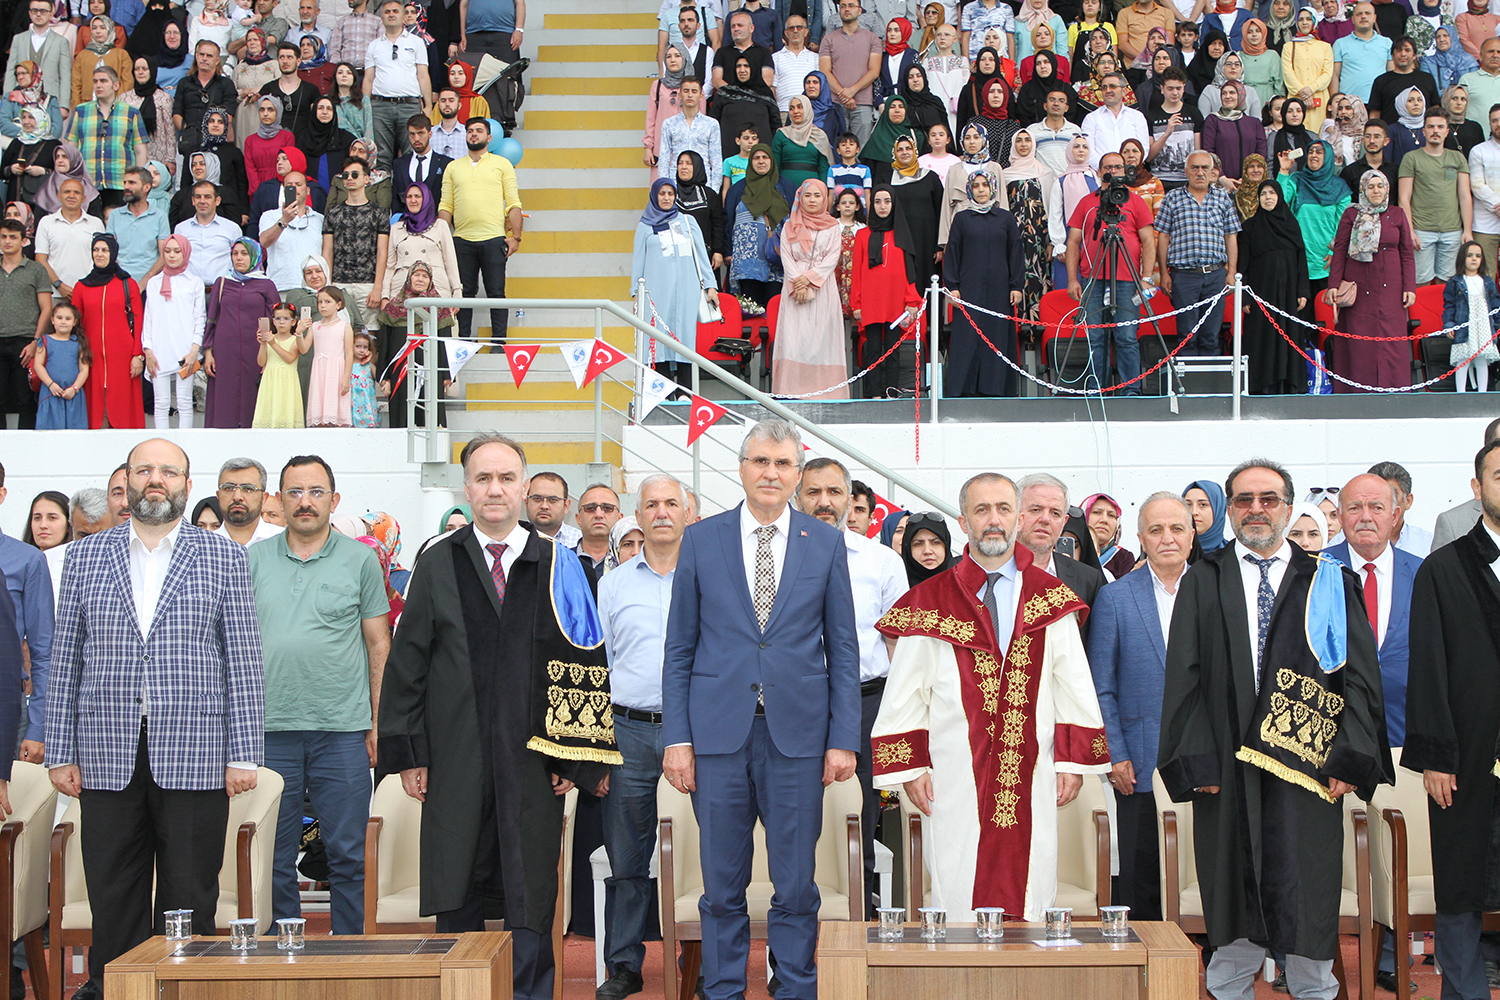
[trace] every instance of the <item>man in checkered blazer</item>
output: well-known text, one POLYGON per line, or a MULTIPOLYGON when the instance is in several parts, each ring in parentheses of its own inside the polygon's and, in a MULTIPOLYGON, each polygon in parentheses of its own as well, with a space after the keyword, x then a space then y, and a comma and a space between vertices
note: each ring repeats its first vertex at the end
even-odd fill
POLYGON ((186 453, 169 441, 154 438, 135 446, 126 461, 130 521, 74 543, 64 567, 54 633, 54 674, 47 701, 47 764, 57 790, 80 798, 82 859, 95 923, 89 957, 91 987, 99 988, 106 963, 163 930, 163 910, 193 909, 195 934, 213 933, 229 796, 254 788, 264 748, 262 651, 245 550, 230 540, 181 522, 191 487, 186 453))

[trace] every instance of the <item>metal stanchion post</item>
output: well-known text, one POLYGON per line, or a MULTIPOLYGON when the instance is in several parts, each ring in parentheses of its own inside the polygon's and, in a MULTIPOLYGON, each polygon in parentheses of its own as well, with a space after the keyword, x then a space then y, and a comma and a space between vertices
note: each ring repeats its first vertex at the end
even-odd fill
POLYGON ((933 274, 930 285, 929 322, 929 338, 928 363, 930 370, 929 386, 930 422, 936 424, 939 420, 939 403, 942 393, 942 370, 939 357, 941 318, 941 294, 938 276, 933 274))
POLYGON ((1242 386, 1241 373, 1244 362, 1242 347, 1243 325, 1243 290, 1242 275, 1238 271, 1234 275, 1233 341, 1232 377, 1233 381, 1233 406, 1232 419, 1238 422, 1241 418, 1241 404, 1242 386))

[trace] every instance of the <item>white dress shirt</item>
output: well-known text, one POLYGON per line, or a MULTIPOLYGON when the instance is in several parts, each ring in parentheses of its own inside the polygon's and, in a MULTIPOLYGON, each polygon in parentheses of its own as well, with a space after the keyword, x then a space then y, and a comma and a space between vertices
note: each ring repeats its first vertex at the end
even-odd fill
POLYGON ((860 683, 887 677, 890 665, 889 653, 883 637, 874 625, 909 588, 904 564, 895 551, 873 539, 844 531, 860 654, 860 683))
POLYGON ((141 635, 144 640, 149 633, 151 624, 154 620, 164 581, 175 547, 180 537, 182 522, 178 521, 167 535, 163 537, 154 550, 148 548, 139 535, 137 522, 132 518, 128 551, 132 594, 141 635))
POLYGON ((1400 535, 1396 540, 1395 545, 1403 550, 1424 559, 1430 554, 1434 537, 1433 533, 1406 520, 1400 535))
MULTIPOLYGON (((762 526, 743 502, 740 507, 740 525, 745 576, 753 604, 756 587, 756 555, 759 545, 759 539, 756 532, 762 526)), ((773 590, 778 587, 785 560, 790 519, 790 506, 785 506, 773 524, 777 530, 771 536, 770 545, 773 564, 773 590)))
POLYGON ((419 154, 412 150, 409 167, 410 177, 410 183, 425 183, 427 176, 431 169, 433 152, 430 148, 427 154, 419 154))
MULTIPOLYGON (((277 536, 285 530, 283 527, 272 524, 262 517, 258 520, 249 542, 245 543, 246 548, 260 541, 277 536)), ((224 521, 213 532, 232 539, 230 534, 228 522, 224 521)))
POLYGON ((497 538, 486 533, 476 518, 473 523, 476 539, 480 545, 488 572, 493 573, 494 557, 488 547, 492 543, 503 543, 506 547, 501 555, 502 568, 508 581, 513 566, 529 539, 529 532, 518 522, 504 538, 497 538))
POLYGON ((1164 583, 1148 562, 1147 567, 1153 582, 1153 592, 1164 644, 1168 641, 1170 630, 1170 625, 1177 594, 1180 590, 1182 576, 1178 578, 1176 591, 1169 592, 1164 583))
MULTIPOLYGON (((1492 540, 1500 548, 1500 535, 1497 535, 1490 527, 1487 521, 1481 521, 1492 540)), ((1500 558, 1498 558, 1490 564, 1493 573, 1500 579, 1500 558)))
MULTIPOLYGON (((1007 653, 1012 639, 1019 598, 1019 588, 1017 584, 1017 570, 1015 558, 1011 558, 1007 563, 998 570, 999 576, 995 584, 994 597, 1000 620, 999 625, 1000 631, 997 637, 997 647, 1003 656, 1007 653)), ((984 606, 984 593, 988 586, 988 579, 975 593, 980 605, 984 606)), ((987 577, 991 571, 987 570, 976 562, 975 563, 987 577)), ((972 559, 972 554, 966 557, 972 559)))
POLYGON ((1363 583, 1366 577, 1365 566, 1367 562, 1373 562, 1377 591, 1377 626, 1375 630, 1378 649, 1383 643, 1390 617, 1392 601, 1394 562, 1394 548, 1388 544, 1383 547, 1383 551, 1372 560, 1365 560, 1350 546, 1349 551, 1350 566, 1363 583))
POLYGON ((784 47, 772 55, 773 69, 773 90, 782 113, 786 114, 792 97, 802 94, 806 76, 819 69, 819 54, 805 47, 800 53, 793 53, 790 47, 784 47))
POLYGON ((1102 106, 1085 116, 1082 126, 1083 133, 1088 138, 1090 147, 1089 165, 1097 170, 1101 157, 1108 153, 1118 153, 1125 139, 1134 138, 1146 144, 1146 149, 1150 148, 1150 133, 1148 124, 1143 114, 1134 108, 1122 105, 1117 115, 1106 106, 1102 106))
MULTIPOLYGON (((1247 607, 1249 644, 1254 667, 1256 689, 1259 689, 1260 677, 1258 592, 1260 581, 1260 569, 1257 565, 1246 560, 1246 556, 1262 558, 1259 554, 1251 551, 1236 539, 1233 555, 1240 569, 1247 607)), ((1276 561, 1271 564, 1268 575, 1273 594, 1278 592, 1286 572, 1291 554, 1289 543, 1283 538, 1278 549, 1271 555, 1276 561)))

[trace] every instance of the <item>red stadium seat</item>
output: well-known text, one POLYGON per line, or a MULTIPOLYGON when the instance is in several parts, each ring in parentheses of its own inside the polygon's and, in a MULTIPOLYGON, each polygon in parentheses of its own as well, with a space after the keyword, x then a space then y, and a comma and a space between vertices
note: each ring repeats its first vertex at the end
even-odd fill
POLYGON ((721 321, 707 324, 700 322, 697 326, 695 351, 704 357, 715 362, 734 365, 742 379, 747 375, 749 360, 753 353, 753 348, 743 353, 733 353, 715 350, 714 345, 720 338, 743 339, 743 329, 740 304, 733 295, 725 292, 719 295, 719 304, 722 315, 721 321))

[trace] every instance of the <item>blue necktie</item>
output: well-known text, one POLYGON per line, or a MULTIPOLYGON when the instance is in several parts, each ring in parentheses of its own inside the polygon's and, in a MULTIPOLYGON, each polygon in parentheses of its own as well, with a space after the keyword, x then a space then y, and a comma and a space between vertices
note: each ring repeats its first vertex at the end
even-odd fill
POLYGON ((1275 595, 1269 580, 1269 572, 1272 565, 1279 557, 1258 558, 1252 555, 1245 555, 1244 559, 1258 567, 1260 572, 1260 580, 1257 592, 1258 640, 1256 668, 1256 685, 1258 690, 1259 682, 1259 665, 1263 657, 1270 624, 1275 595))

